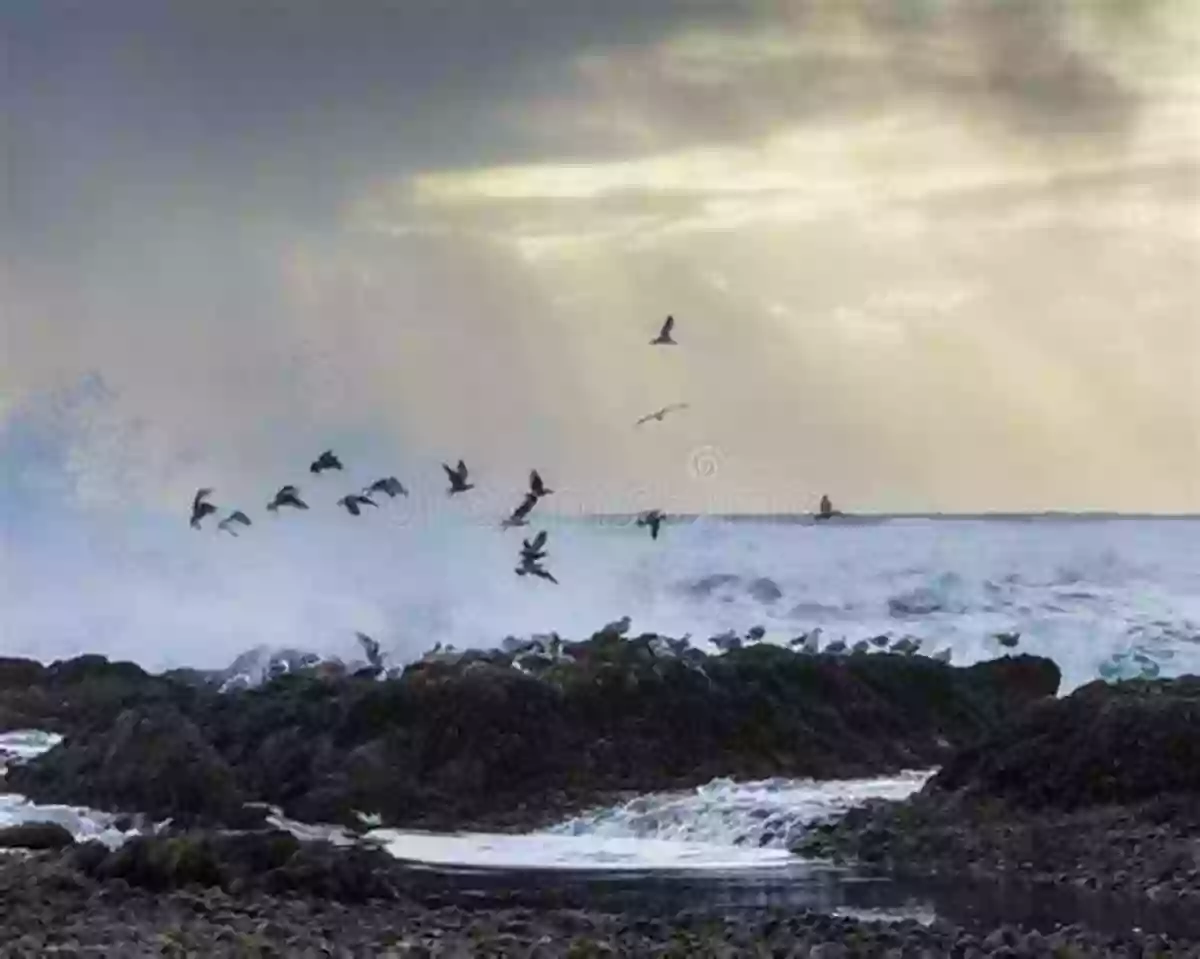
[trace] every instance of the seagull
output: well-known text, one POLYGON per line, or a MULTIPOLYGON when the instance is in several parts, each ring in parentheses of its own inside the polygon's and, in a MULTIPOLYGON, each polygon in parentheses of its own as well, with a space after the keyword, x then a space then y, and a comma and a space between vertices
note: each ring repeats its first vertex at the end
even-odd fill
POLYGON ((689 403, 676 403, 670 404, 654 412, 641 417, 635 424, 635 426, 641 426, 647 422, 654 420, 661 422, 667 414, 676 410, 688 409, 689 403))
POLYGON ((538 471, 535 469, 531 471, 529 480, 530 486, 530 493, 537 498, 552 494, 554 490, 547 488, 538 471))
POLYGON ((314 474, 318 474, 325 470, 331 469, 342 470, 344 467, 332 450, 325 450, 310 466, 310 472, 314 474))
POLYGON ((649 527, 652 539, 658 539, 659 529, 661 524, 665 518, 665 514, 659 510, 655 509, 642 514, 637 521, 637 526, 642 527, 649 527))
POLYGON ((360 515, 360 504, 377 507, 377 504, 366 495, 358 494, 350 494, 337 501, 339 505, 345 508, 351 515, 356 516, 360 515))
POLYGON ((537 533, 533 540, 525 539, 522 546, 521 555, 523 559, 528 559, 539 560, 546 555, 544 548, 548 538, 548 532, 544 530, 537 533))
POLYGON ((210 488, 201 488, 194 495, 190 524, 193 529, 200 529, 200 522, 205 516, 216 512, 215 506, 205 501, 214 491, 210 488))
POLYGON ((515 568, 516 575, 523 576, 530 574, 545 579, 557 585, 559 581, 537 561, 523 557, 521 566, 515 568))
POLYGON ((408 496, 409 492, 398 479, 393 476, 379 479, 363 490, 364 494, 369 494, 373 492, 378 492, 383 493, 394 499, 396 495, 408 496))
POLYGON ((673 316, 668 316, 663 324, 657 337, 649 342, 652 345, 677 345, 676 341, 672 338, 671 333, 674 327, 675 323, 673 316))
POLYGON ((448 491, 448 495, 453 495, 474 488, 474 484, 467 483, 468 469, 464 461, 460 458, 455 469, 443 463, 443 468, 449 478, 451 486, 448 491))
POLYGON ((1007 648, 1014 648, 1018 645, 1020 638, 1020 632, 994 633, 994 638, 1000 646, 1007 648))
POLYGON ((528 521, 526 518, 538 501, 538 497, 535 493, 531 492, 526 494, 521 504, 516 507, 510 516, 504 520, 501 524, 503 528, 509 528, 528 525, 528 521))
POLYGON ((363 648, 373 676, 378 676, 383 670, 383 662, 379 642, 361 631, 356 631, 355 635, 358 641, 363 648))
POLYGON ((284 485, 277 493, 274 498, 267 506, 268 510, 275 512, 282 506, 290 506, 297 509, 306 510, 310 507, 299 498, 299 489, 292 485, 284 485))
POLYGON ((251 521, 245 513, 237 509, 218 523, 218 529, 229 533, 234 536, 238 535, 231 524, 238 523, 247 526, 251 526, 251 521))

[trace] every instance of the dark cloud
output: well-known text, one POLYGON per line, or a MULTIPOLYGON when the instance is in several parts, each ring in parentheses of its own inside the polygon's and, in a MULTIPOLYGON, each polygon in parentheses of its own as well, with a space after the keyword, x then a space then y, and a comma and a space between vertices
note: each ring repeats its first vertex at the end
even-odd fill
POLYGON ((5 238, 27 248, 50 233, 63 245, 88 246, 125 218, 122 211, 201 207, 324 217, 365 181, 415 169, 489 162, 521 153, 498 109, 563 70, 572 55, 591 44, 640 43, 677 22, 684 10, 703 14, 703 5, 666 2, 566 0, 384 0, 350 3, 321 0, 197 3, 190 0, 118 0, 100 5, 51 0, 13 0, 0 15, 5 77, 0 96, 5 126, 5 238))

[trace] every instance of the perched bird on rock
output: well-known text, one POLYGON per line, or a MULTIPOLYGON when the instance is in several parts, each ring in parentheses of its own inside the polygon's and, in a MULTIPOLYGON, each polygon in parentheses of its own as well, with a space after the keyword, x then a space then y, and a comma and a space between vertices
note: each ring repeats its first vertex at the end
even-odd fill
POLYGON ((460 458, 456 467, 452 468, 446 464, 442 464, 451 484, 447 495, 453 495, 474 488, 474 484, 466 482, 468 475, 468 469, 464 461, 460 458))
POLYGON ((334 454, 332 450, 325 450, 310 466, 310 472, 314 474, 319 474, 324 471, 329 469, 342 470, 343 466, 338 457, 334 454))
POLYGON ((196 493, 193 500, 190 522, 190 526, 195 529, 199 529, 201 521, 205 516, 215 513, 217 508, 206 500, 214 491, 210 488, 201 488, 196 493))
POLYGON ((309 509, 308 505, 300 499, 298 488, 293 485, 284 485, 276 494, 273 500, 267 505, 267 509, 274 512, 285 505, 296 509, 305 510, 309 509))
POLYGON ((235 510, 218 523, 218 529, 224 531, 228 532, 232 535, 237 536, 236 531, 232 528, 232 524, 237 523, 246 526, 251 526, 251 521, 245 513, 239 510, 235 510))

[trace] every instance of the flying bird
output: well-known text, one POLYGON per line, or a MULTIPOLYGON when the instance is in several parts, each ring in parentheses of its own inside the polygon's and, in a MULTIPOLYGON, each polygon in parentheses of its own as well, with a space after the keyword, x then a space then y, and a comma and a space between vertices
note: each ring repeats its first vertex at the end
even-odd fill
POLYGON ((318 474, 325 470, 331 469, 342 470, 343 466, 338 457, 334 454, 332 450, 327 450, 320 455, 310 466, 310 472, 314 474, 318 474))
POLYGON ((519 576, 532 575, 542 578, 558 585, 559 581, 551 573, 535 561, 533 562, 525 563, 521 566, 516 568, 515 571, 519 576))
POLYGON ((642 527, 649 527, 652 539, 657 540, 661 524, 665 518, 665 514, 659 510, 655 509, 642 514, 637 521, 637 526, 642 527))
POLYGON ((464 461, 460 459, 455 468, 442 464, 451 484, 447 495, 453 495, 474 488, 474 484, 467 483, 468 469, 464 461))
POLYGON ((201 520, 206 516, 215 513, 217 508, 206 500, 214 491, 210 488, 201 488, 196 493, 193 500, 190 522, 190 526, 195 529, 199 529, 201 520))
POLYGON ((535 469, 530 472, 530 493, 537 498, 552 494, 554 490, 547 488, 538 471, 535 469))
POLYGON ((544 530, 538 532, 532 541, 528 539, 523 540, 523 544, 521 553, 522 558, 531 557, 535 559, 543 558, 546 554, 544 548, 548 538, 548 532, 544 530))
POLYGON ((677 345, 676 341, 672 338, 671 334, 675 324, 673 316, 668 316, 663 324, 657 337, 649 342, 652 345, 677 345))
POLYGON ((344 507, 351 515, 356 516, 360 515, 360 505, 368 505, 377 507, 377 504, 366 495, 358 494, 350 494, 345 496, 337 501, 338 505, 344 507))
POLYGON ((502 527, 509 528, 528 525, 527 517, 537 503, 539 498, 537 494, 531 492, 526 494, 523 500, 514 510, 511 515, 502 522, 502 527))
POLYGON ((309 506, 300 499, 298 488, 292 485, 284 485, 276 494, 274 498, 267 506, 268 511, 276 512, 281 506, 289 506, 297 509, 308 510, 309 506))
POLYGON ((398 479, 393 476, 388 477, 377 480, 364 490, 364 494, 369 494, 373 492, 377 492, 385 494, 394 499, 397 495, 408 496, 409 492, 398 479))
POLYGON ((676 403, 670 404, 652 413, 642 416, 634 425, 639 427, 652 420, 662 421, 667 414, 677 410, 688 409, 689 403, 676 403))
POLYGON ((228 532, 236 537, 239 534, 232 528, 232 524, 237 523, 246 526, 251 526, 251 521, 245 513, 239 510, 235 510, 217 524, 219 530, 228 532))

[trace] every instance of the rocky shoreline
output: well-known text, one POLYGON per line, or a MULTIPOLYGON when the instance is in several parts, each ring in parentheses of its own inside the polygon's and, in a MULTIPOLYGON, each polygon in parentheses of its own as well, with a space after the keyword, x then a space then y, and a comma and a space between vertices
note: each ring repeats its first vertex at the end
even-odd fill
POLYGON ((8 787, 37 802, 76 804, 192 825, 248 827, 263 820, 247 803, 274 805, 292 819, 359 827, 361 812, 379 817, 380 825, 415 828, 530 828, 620 794, 692 787, 719 777, 758 779, 772 776, 846 778, 937 766, 1026 706, 1055 693, 1061 676, 1052 661, 1026 655, 960 668, 913 655, 811 655, 763 643, 710 657, 695 649, 678 653, 660 637, 601 632, 586 641, 513 659, 492 651, 466 655, 451 662, 422 662, 391 678, 302 670, 275 678, 256 688, 220 692, 215 685, 145 674, 137 666, 91 657, 45 667, 18 661, 0 662, 0 728, 35 727, 63 733, 64 740, 39 759, 9 771, 8 787))
POLYGON ((603 630, 565 657, 540 653, 515 664, 491 653, 410 667, 397 676, 302 669, 253 689, 222 690, 195 677, 147 675, 136 666, 89 657, 52 665, 0 660, 0 729, 43 728, 65 737, 42 757, 9 767, 6 788, 41 802, 66 802, 172 821, 171 828, 111 850, 42 824, 0 832, 0 858, 0 895, 6 901, 0 955, 691 956, 1200 956, 1200 933, 1186 917, 1200 914, 1200 679, 1094 684, 1055 699, 1060 675, 1051 661, 1022 655, 962 668, 911 655, 816 655, 760 645, 709 655, 665 655, 659 637, 625 638, 603 630), (627 913, 566 894, 463 897, 371 846, 303 842, 265 824, 265 803, 305 822, 336 822, 363 832, 361 812, 393 827, 527 829, 620 794, 695 785, 715 777, 861 776, 938 765, 940 770, 910 801, 869 803, 809 832, 794 851, 846 862, 886 875, 956 884, 982 904, 1002 887, 1113 897, 1162 909, 1157 932, 1063 925, 982 910, 980 921, 880 922, 791 911, 627 913))
POLYGON ((1041 702, 972 747, 960 751, 916 796, 902 802, 871 802, 811 832, 794 850, 803 855, 864 864, 886 874, 910 877, 955 877, 1102 892, 1200 912, 1200 679, 1089 683, 1065 698, 1041 702))
POLYGON ((407 887, 399 870, 366 851, 354 852, 274 834, 223 839, 175 837, 140 840, 114 853, 90 844, 65 851, 0 860, 0 894, 6 907, 0 920, 0 956, 216 956, 562 957, 623 956, 702 957, 783 956, 807 957, 1002 956, 1200 956, 1200 943, 1135 931, 1107 936, 1073 925, 1040 932, 1007 925, 982 933, 949 923, 884 922, 803 912, 729 916, 693 911, 664 915, 629 915, 549 902, 543 905, 465 902, 407 887))

